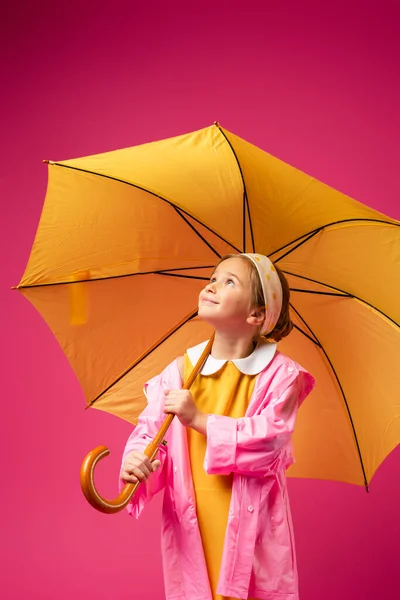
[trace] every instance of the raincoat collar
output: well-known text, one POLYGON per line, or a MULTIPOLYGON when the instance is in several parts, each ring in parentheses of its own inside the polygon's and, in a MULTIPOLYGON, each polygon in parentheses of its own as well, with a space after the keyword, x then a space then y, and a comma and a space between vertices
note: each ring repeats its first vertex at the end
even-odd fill
MULTIPOLYGON (((277 343, 261 342, 249 356, 245 358, 230 361, 244 374, 249 375, 255 375, 261 372, 272 360, 276 351, 277 343)), ((211 375, 220 370, 227 361, 215 358, 210 355, 207 359, 200 373, 203 375, 211 375)), ((208 341, 206 341, 198 345, 187 350, 188 357, 192 365, 196 364, 208 341)))

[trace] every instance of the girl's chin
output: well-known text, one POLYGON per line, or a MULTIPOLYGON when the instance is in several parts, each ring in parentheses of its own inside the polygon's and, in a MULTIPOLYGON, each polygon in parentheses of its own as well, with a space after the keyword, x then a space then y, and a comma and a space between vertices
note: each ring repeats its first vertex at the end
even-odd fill
POLYGON ((230 331, 231 328, 229 324, 227 324, 225 319, 218 318, 216 315, 211 313, 211 311, 203 310, 198 309, 198 316, 200 320, 209 325, 216 331, 220 331, 221 332, 226 331, 230 331))
POLYGON ((203 321, 208 323, 213 326, 218 323, 219 319, 214 315, 210 309, 210 307, 206 305, 203 305, 198 308, 198 317, 203 321))
POLYGON ((202 303, 198 308, 198 314, 210 315, 212 314, 211 312, 215 307, 216 306, 210 303, 202 303))

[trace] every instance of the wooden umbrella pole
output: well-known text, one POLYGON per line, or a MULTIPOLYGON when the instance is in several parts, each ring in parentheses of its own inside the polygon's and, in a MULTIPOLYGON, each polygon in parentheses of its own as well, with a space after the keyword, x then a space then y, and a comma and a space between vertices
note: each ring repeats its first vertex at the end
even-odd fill
MULTIPOLYGON (((108 514, 113 514, 125 508, 135 493, 141 481, 134 483, 126 483, 117 497, 113 500, 105 500, 98 492, 94 483, 94 471, 97 464, 100 460, 109 454, 109 449, 104 446, 99 446, 89 452, 83 461, 80 472, 80 480, 83 493, 90 504, 99 511, 108 514)), ((169 414, 163 422, 156 436, 145 449, 145 455, 152 461, 155 457, 158 451, 159 447, 163 442, 167 431, 173 420, 175 415, 169 414)), ((210 339, 184 385, 182 389, 189 389, 210 353, 214 339, 214 333, 210 339)))

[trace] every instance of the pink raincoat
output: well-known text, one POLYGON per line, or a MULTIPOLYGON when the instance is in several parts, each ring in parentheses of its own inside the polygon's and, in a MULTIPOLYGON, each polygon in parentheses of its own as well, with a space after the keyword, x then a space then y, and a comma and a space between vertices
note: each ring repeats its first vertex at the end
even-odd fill
MULTIPOLYGON (((238 419, 210 414, 207 424, 207 447, 204 464, 207 473, 225 475, 234 473, 230 506, 217 594, 242 599, 250 597, 262 600, 298 600, 297 572, 292 523, 287 492, 285 470, 293 462, 291 436, 294 429, 298 407, 313 388, 314 380, 301 366, 277 351, 274 358, 258 375, 246 415, 238 419)), ((166 600, 213 600, 210 588, 196 513, 196 505, 189 458, 186 430, 176 417, 167 433, 167 446, 160 446, 161 466, 145 484, 141 484, 128 508, 129 514, 139 517, 145 505, 154 494, 164 489, 162 524, 162 554, 166 600)), ((143 451, 157 433, 164 418, 164 390, 180 389, 182 385, 177 359, 146 385, 147 406, 140 416, 138 425, 127 442, 123 459, 133 450, 143 451)))

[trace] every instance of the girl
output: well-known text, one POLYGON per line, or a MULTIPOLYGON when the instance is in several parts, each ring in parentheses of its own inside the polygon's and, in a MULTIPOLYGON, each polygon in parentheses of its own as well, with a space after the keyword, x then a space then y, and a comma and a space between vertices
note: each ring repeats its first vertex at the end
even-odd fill
POLYGON ((199 316, 215 328, 215 337, 211 353, 189 391, 180 389, 205 347, 205 343, 189 349, 145 386, 148 403, 126 445, 121 472, 121 483, 143 481, 127 509, 137 518, 148 500, 159 490, 164 489, 162 551, 166 600, 229 600, 233 599, 272 600, 298 600, 298 587, 294 543, 285 472, 293 461, 291 439, 299 406, 312 389, 315 380, 300 366, 276 350, 277 342, 290 333, 292 326, 289 315, 289 287, 283 275, 266 256, 254 254, 224 256, 216 267, 208 284, 199 295, 199 316), (161 446, 156 460, 151 463, 143 451, 156 434, 167 412, 176 415, 166 435, 167 446, 161 446))

